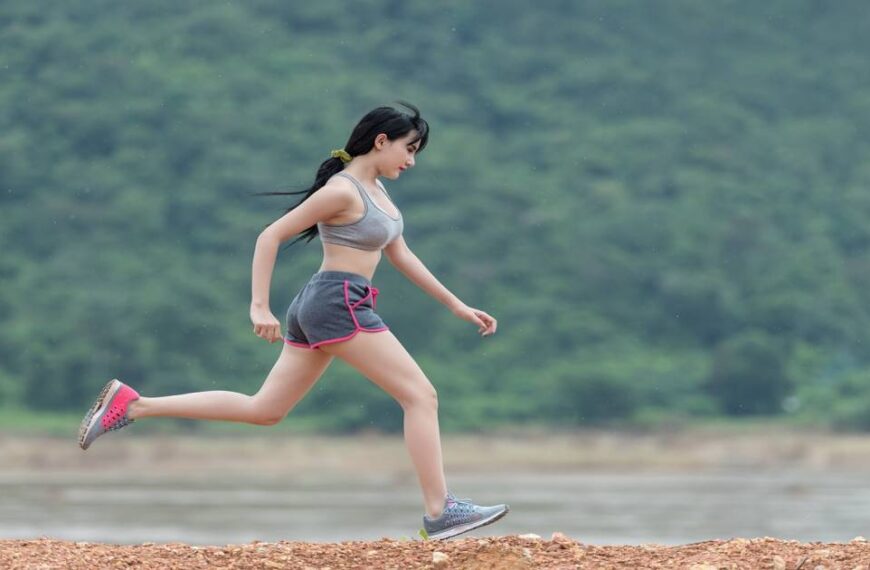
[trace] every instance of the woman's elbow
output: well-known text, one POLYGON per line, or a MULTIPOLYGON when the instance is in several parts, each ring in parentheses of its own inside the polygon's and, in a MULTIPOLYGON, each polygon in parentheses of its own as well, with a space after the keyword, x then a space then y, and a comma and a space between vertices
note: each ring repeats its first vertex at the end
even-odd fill
POLYGON ((257 247, 278 247, 282 241, 271 226, 263 230, 259 235, 256 241, 257 247))

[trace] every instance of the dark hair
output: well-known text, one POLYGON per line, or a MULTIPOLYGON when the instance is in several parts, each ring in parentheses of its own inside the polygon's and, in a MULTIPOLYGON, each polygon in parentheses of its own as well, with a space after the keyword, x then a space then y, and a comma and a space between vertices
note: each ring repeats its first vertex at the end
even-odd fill
MULTIPOLYGON (((388 106, 379 107, 366 114, 354 128, 347 142, 343 148, 352 157, 368 153, 374 147, 374 140, 378 134, 385 133, 389 140, 396 140, 416 129, 417 135, 409 144, 420 142, 417 152, 421 152, 427 144, 429 132, 428 123, 420 117, 420 112, 414 105, 401 101, 395 102, 411 110, 413 115, 398 110, 388 106)), ((306 194, 299 202, 286 209, 285 213, 292 211, 319 189, 334 175, 344 169, 344 163, 340 158, 332 157, 323 162, 318 169, 314 183, 308 188, 299 191, 285 192, 265 192, 257 195, 283 195, 306 194)), ((304 239, 309 243, 319 233, 316 224, 301 232, 297 238, 290 245, 304 239)))

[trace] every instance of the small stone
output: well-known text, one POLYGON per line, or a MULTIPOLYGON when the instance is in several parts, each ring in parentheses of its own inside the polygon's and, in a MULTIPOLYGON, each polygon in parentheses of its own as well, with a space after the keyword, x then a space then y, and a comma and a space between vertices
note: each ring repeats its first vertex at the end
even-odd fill
POLYGON ((519 538, 525 540, 530 540, 535 541, 540 540, 543 538, 542 537, 536 534, 532 533, 528 533, 528 534, 519 535, 519 538))
POLYGON ((550 540, 553 541, 559 540, 560 541, 565 540, 569 540, 571 539, 561 532, 555 531, 557 532, 553 532, 550 540))
POLYGON ((523 547, 522 551, 523 555, 524 558, 530 560, 532 559, 532 554, 530 549, 526 547, 523 547))
POLYGON ((370 550, 366 552, 366 556, 374 556, 378 554, 378 551, 376 550, 370 550))
POLYGON ((140 545, 148 547, 153 546, 156 544, 153 542, 145 542, 140 545))
POLYGON ((433 565, 437 568, 442 568, 446 567, 449 562, 449 557, 445 553, 438 551, 433 551, 433 565))
POLYGON ((772 570, 786 570, 786 562, 781 556, 775 555, 772 559, 772 570))
POLYGON ((700 563, 702 564, 696 564, 689 567, 689 570, 718 570, 717 566, 704 563, 700 563))
POLYGON ((814 570, 826 570, 826 567, 823 565, 819 565, 815 566, 814 570))
POLYGON ((865 537, 861 536, 857 536, 850 541, 852 542, 865 542, 867 541, 865 537))

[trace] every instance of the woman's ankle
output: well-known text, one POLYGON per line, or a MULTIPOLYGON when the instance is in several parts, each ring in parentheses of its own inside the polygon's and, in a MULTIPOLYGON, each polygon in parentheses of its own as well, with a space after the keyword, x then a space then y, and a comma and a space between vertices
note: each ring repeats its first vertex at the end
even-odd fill
POLYGON ((142 411, 143 413, 141 398, 129 402, 127 408, 127 417, 132 420, 142 417, 142 411))
POLYGON ((426 512, 427 516, 431 519, 435 519, 440 517, 443 513, 446 503, 446 498, 439 504, 428 504, 426 507, 426 512))

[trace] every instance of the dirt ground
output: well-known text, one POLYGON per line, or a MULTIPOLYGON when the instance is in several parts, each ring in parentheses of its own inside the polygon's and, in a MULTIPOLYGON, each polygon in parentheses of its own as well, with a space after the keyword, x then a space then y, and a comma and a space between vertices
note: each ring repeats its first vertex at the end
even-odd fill
POLYGON ((115 545, 45 539, 0 541, 0 569, 45 569, 152 568, 183 569, 271 569, 284 568, 305 570, 372 569, 407 569, 420 568, 485 570, 528 569, 641 569, 734 570, 868 570, 870 562, 870 544, 860 536, 848 543, 803 543, 770 538, 717 540, 679 546, 647 544, 635 546, 601 546, 587 545, 555 532, 549 539, 532 535, 458 539, 446 541, 392 540, 313 543, 280 541, 276 543, 254 542, 247 544, 205 547, 174 544, 115 545))

